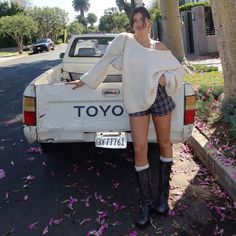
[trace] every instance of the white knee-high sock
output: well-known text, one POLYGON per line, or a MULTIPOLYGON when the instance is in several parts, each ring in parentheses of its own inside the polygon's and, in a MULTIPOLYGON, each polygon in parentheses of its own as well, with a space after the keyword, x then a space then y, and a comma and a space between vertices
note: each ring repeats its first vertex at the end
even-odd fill
POLYGON ((149 168, 149 163, 143 166, 135 166, 135 170, 138 172, 149 168))
POLYGON ((172 162, 173 160, 173 156, 172 158, 168 158, 166 157, 160 156, 160 160, 163 162, 172 162))

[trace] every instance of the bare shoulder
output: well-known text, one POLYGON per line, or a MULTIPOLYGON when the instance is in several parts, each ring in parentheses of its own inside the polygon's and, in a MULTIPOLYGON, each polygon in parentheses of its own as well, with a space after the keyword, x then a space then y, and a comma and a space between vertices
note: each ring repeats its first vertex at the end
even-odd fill
POLYGON ((161 41, 156 41, 155 44, 155 48, 156 50, 167 51, 169 50, 164 43, 160 42, 161 41))

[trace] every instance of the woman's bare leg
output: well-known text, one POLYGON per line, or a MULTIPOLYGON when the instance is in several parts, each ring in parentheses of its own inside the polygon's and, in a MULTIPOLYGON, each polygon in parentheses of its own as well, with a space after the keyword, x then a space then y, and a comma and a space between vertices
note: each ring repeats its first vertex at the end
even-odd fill
POLYGON ((147 157, 148 147, 148 132, 149 128, 150 116, 148 115, 144 116, 134 117, 130 117, 130 124, 132 140, 134 148, 135 158, 135 166, 142 166, 147 165, 148 161, 147 157))
POLYGON ((160 155, 163 157, 168 158, 172 158, 173 156, 172 146, 170 138, 171 120, 171 113, 168 114, 160 117, 156 116, 152 116, 152 117, 156 132, 157 142, 159 143, 160 149, 160 155))

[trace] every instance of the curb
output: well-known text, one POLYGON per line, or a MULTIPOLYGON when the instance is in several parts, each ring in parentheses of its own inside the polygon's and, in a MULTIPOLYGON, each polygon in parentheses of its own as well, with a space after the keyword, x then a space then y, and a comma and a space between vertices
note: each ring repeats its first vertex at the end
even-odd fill
POLYGON ((14 59, 20 58, 28 56, 28 52, 27 54, 25 53, 26 54, 12 56, 8 56, 0 57, 0 63, 3 62, 8 61, 14 59))
POLYGON ((208 139, 203 135, 195 128, 194 129, 192 135, 187 142, 193 149, 194 152, 199 159, 208 169, 216 180, 225 190, 234 201, 236 201, 236 179, 232 176, 236 176, 236 168, 235 168, 231 165, 229 166, 223 165, 221 160, 225 157, 226 158, 215 146, 210 143, 208 139))

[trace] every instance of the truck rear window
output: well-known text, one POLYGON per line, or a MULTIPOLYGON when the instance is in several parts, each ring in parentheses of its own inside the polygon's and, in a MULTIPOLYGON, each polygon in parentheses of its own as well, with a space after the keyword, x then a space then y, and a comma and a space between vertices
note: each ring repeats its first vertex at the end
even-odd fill
POLYGON ((114 37, 97 37, 92 38, 76 38, 73 43, 69 53, 70 58, 71 57, 100 57, 105 53, 106 49, 111 42, 114 38, 114 37))

